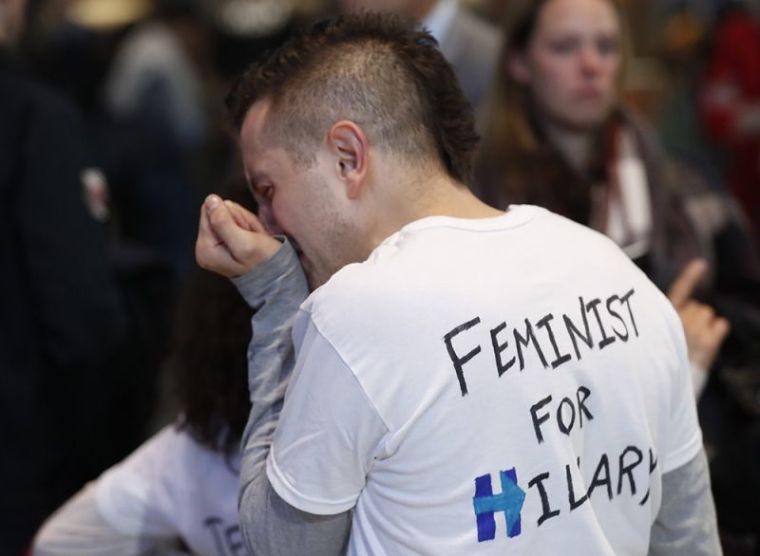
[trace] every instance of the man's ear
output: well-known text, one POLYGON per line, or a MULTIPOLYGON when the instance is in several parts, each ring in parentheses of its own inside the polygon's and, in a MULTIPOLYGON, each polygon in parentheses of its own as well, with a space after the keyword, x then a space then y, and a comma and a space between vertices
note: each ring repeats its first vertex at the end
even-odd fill
POLYGON ((506 66, 504 69, 511 78, 520 85, 526 86, 530 84, 531 74, 525 55, 521 53, 513 53, 506 62, 506 66))
POLYGON ((355 199, 359 197, 364 183, 368 168, 369 147, 367 138, 362 129, 352 121, 343 120, 334 124, 328 133, 327 140, 327 145, 335 161, 335 170, 339 178, 345 183, 348 199, 355 199))

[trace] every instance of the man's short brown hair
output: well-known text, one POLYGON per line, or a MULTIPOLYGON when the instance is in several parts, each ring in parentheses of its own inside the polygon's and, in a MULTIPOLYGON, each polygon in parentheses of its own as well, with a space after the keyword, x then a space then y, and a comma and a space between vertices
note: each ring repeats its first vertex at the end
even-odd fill
POLYGON ((227 99, 227 105, 236 126, 240 127, 250 107, 258 100, 270 99, 272 103, 272 137, 282 140, 296 160, 307 162, 314 159, 309 148, 321 140, 332 124, 345 118, 361 126, 374 146, 391 151, 413 163, 425 164, 437 158, 451 177, 464 183, 469 182, 473 154, 478 141, 472 108, 462 93, 452 69, 438 49, 435 39, 411 20, 396 15, 365 12, 340 16, 316 23, 261 60, 250 66, 235 84, 227 99))

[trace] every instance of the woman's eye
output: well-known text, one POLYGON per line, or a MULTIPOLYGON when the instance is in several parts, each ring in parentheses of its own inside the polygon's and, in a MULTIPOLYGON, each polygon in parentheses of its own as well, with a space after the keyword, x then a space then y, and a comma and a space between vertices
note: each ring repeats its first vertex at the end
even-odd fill
POLYGON ((575 49, 577 45, 577 41, 573 39, 562 39, 550 43, 550 49, 554 52, 558 54, 566 54, 570 53, 575 49))
POLYGON ((602 38, 597 42, 597 46, 598 50, 601 54, 606 55, 616 54, 619 50, 619 45, 618 41, 612 38, 602 38))

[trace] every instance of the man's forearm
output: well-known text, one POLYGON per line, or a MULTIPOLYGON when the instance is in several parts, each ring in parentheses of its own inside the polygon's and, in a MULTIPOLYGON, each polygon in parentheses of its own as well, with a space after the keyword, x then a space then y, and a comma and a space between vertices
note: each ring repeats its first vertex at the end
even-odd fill
POLYGON ((300 305, 308 294, 307 284, 295 252, 287 240, 273 257, 244 276, 232 280, 248 304, 256 311, 252 319, 253 334, 248 351, 248 377, 250 397, 252 406, 241 444, 242 455, 240 477, 242 496, 251 481, 256 477, 265 473, 265 462, 282 404, 287 383, 294 364, 294 355, 291 334, 294 319, 300 305))
POLYGON ((240 525, 248 550, 253 554, 340 554, 344 551, 350 528, 350 512, 329 516, 317 516, 300 511, 283 501, 271 486, 266 475, 266 461, 283 402, 285 390, 294 364, 294 351, 291 333, 294 319, 300 305, 308 294, 307 284, 292 246, 288 242, 268 261, 247 275, 233 280, 246 301, 256 312, 252 320, 253 335, 248 352, 250 397, 252 408, 242 441, 241 486, 239 501, 240 525))
POLYGON ((260 474, 255 476, 242 494, 240 506, 241 529, 249 552, 254 555, 279 556, 302 555, 337 556, 345 552, 351 525, 351 512, 347 511, 336 515, 314 515, 297 509, 285 502, 272 487, 262 465, 260 474))

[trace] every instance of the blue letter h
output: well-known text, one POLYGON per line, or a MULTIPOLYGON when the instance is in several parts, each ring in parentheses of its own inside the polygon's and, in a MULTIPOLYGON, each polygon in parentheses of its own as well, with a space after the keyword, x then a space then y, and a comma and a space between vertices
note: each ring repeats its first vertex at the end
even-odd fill
POLYGON ((515 537, 521 533, 521 524, 520 513, 525 497, 525 492, 518 486, 515 468, 500 472, 501 486, 502 490, 501 494, 495 495, 493 493, 490 474, 475 478, 475 495, 473 499, 474 510, 477 518, 478 542, 493 540, 495 536, 496 524, 494 516, 495 512, 505 512, 508 538, 515 537))

